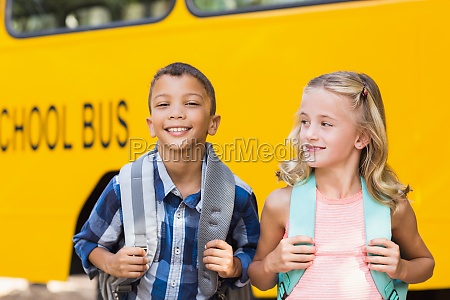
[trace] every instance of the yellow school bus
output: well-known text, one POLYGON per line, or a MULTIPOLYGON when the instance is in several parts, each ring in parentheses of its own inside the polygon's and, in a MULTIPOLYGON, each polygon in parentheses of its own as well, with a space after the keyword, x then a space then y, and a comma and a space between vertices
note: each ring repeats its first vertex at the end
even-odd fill
MULTIPOLYGON (((368 0, 362 1, 320 0, 0 0, 0 237, 0 276, 23 277, 31 281, 44 283, 51 279, 64 280, 72 273, 80 272, 80 262, 74 256, 71 238, 80 228, 109 179, 127 162, 134 159, 153 145, 146 126, 148 88, 156 69, 175 61, 187 62, 199 68, 209 77, 215 86, 222 122, 219 132, 210 141, 226 150, 222 157, 237 175, 253 187, 261 209, 269 192, 279 186, 274 175, 279 161, 286 158, 284 142, 293 124, 293 116, 299 105, 302 90, 309 79, 323 73, 339 70, 352 70, 369 74, 379 83, 386 106, 390 144, 389 163, 398 173, 402 181, 411 185, 414 191, 410 196, 417 216, 420 232, 437 260, 434 276, 425 283, 410 286, 410 296, 425 299, 450 299, 450 258, 447 245, 450 238, 450 202, 445 195, 450 179, 450 142, 447 131, 450 109, 448 75, 450 67, 450 2, 446 0, 368 0)), ((263 292, 254 289, 256 297, 274 297, 275 291, 263 292)))

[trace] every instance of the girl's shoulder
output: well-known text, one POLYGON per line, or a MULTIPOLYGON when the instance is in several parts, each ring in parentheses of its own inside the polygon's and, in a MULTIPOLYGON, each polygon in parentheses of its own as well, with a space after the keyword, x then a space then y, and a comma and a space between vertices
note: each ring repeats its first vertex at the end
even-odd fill
POLYGON ((393 230, 405 223, 405 221, 409 221, 416 222, 416 219, 414 211, 409 200, 405 198, 400 198, 398 202, 396 209, 392 212, 392 222, 391 220, 393 230))
POLYGON ((263 212, 264 212, 275 217, 281 217, 284 219, 288 218, 289 212, 290 202, 292 190, 292 186, 285 186, 287 187, 280 188, 275 190, 269 194, 265 201, 263 212))
POLYGON ((266 199, 266 203, 269 202, 276 202, 280 203, 281 200, 285 205, 287 201, 289 205, 291 195, 292 193, 292 186, 285 186, 287 187, 279 188, 271 192, 266 199))

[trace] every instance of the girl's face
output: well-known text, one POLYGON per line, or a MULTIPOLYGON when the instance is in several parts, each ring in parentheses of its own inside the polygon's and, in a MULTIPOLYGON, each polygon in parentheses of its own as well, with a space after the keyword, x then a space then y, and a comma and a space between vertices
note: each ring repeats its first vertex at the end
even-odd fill
POLYGON ((301 129, 300 134, 300 141, 304 150, 303 157, 307 158, 309 166, 316 168, 357 168, 359 161, 361 150, 365 145, 361 139, 356 122, 355 114, 359 111, 350 107, 350 101, 345 97, 329 92, 322 88, 314 88, 305 91, 300 108, 301 129))

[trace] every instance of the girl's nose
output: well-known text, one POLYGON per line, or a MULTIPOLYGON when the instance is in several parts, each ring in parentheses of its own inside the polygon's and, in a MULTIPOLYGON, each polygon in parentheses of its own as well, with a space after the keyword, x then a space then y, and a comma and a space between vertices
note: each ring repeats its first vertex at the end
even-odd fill
POLYGON ((305 133, 305 137, 306 137, 308 141, 314 140, 318 140, 316 126, 312 124, 311 123, 307 129, 302 129, 306 131, 305 133))

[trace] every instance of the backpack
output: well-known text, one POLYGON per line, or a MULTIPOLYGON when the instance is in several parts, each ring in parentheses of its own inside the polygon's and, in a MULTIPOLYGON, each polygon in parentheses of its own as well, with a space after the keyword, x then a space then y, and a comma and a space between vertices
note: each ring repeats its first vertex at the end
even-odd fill
MULTIPOLYGON (((219 299, 226 299, 247 300, 251 299, 250 283, 242 288, 233 289, 225 286, 218 287, 218 274, 206 268, 203 262, 203 253, 206 243, 214 239, 225 239, 228 233, 234 207, 235 191, 235 183, 234 176, 231 171, 215 154, 212 147, 206 147, 208 153, 203 198, 209 201, 203 201, 198 230, 198 285, 202 293, 209 297, 216 294, 219 299)), ((156 205, 153 177, 154 168, 152 164, 154 156, 157 152, 155 148, 135 161, 122 167, 119 174, 119 178, 125 241, 125 245, 131 247, 140 247, 146 250, 150 265, 155 257, 157 245, 157 238, 155 234, 157 230, 156 205)), ((116 300, 123 299, 131 291, 133 286, 140 278, 135 279, 117 278, 101 271, 99 271, 99 287, 104 300, 116 300)))
MULTIPOLYGON (((288 236, 304 235, 314 237, 316 202, 316 184, 314 174, 311 174, 308 181, 295 184, 292 191, 290 209, 290 223, 288 236)), ((365 180, 361 178, 366 236, 366 245, 371 239, 382 237, 391 240, 391 221, 390 208, 374 200, 367 191, 365 180)), ((408 285, 402 281, 390 278, 386 273, 370 270, 372 277, 379 292, 384 300, 406 300, 408 285)), ((285 299, 292 291, 302 276, 305 270, 292 270, 286 273, 280 273, 278 277, 278 287, 277 300, 285 299)))

